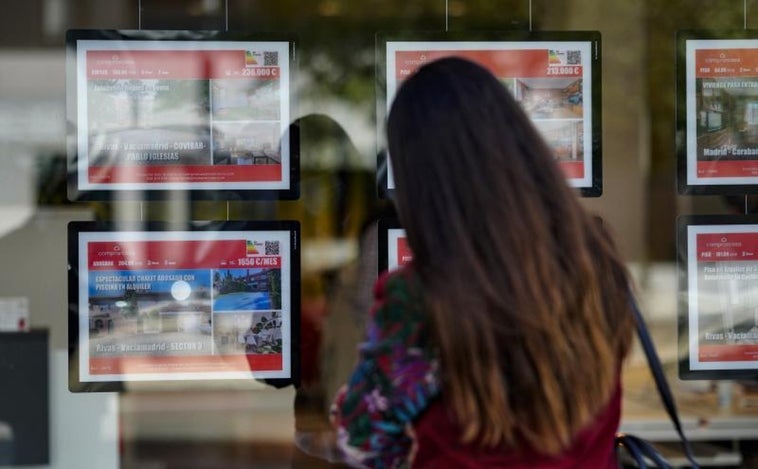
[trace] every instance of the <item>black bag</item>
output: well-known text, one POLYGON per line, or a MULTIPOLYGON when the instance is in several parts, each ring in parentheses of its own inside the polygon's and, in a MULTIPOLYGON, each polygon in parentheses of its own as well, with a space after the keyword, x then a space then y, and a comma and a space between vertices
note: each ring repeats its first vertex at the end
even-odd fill
MULTIPOLYGON (((699 465, 696 461, 690 444, 682 429, 681 423, 677 412, 675 402, 662 368, 661 363, 647 329, 643 318, 636 301, 632 298, 632 307, 636 322, 638 335, 661 398, 668 414, 680 438, 685 455, 692 468, 699 469, 699 465)), ((618 432, 615 439, 617 449, 625 451, 640 469, 655 467, 666 469, 673 467, 660 452, 649 442, 636 436, 618 432)))

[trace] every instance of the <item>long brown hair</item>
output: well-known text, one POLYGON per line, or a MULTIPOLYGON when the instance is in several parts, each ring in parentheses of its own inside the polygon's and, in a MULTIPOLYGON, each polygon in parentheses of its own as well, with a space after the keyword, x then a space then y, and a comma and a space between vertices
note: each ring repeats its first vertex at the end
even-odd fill
POLYGON ((552 455, 568 447, 577 431, 600 410, 616 387, 620 362, 628 351, 634 326, 629 304, 629 276, 610 238, 598 221, 584 211, 553 158, 552 153, 509 92, 486 69, 462 59, 448 58, 425 65, 399 88, 388 119, 389 151, 396 183, 395 203, 414 255, 414 266, 421 278, 439 350, 445 395, 462 427, 464 442, 476 441, 488 445, 525 443, 552 455))

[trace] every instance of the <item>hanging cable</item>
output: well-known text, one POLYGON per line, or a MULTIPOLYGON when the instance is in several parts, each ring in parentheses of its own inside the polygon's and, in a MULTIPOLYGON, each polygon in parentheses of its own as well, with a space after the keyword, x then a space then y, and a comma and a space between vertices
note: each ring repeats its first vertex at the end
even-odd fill
POLYGON ((445 30, 446 32, 449 31, 449 0, 445 0, 445 30))

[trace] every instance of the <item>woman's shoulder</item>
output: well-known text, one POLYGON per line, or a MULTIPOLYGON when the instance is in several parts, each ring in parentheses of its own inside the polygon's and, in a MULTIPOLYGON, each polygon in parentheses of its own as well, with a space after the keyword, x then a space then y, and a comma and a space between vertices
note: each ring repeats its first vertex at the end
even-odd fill
POLYGON ((419 276, 412 264, 408 264, 399 268, 385 271, 379 274, 374 289, 375 295, 384 292, 390 292, 398 294, 400 296, 413 294, 420 295, 421 284, 419 276))
POLYGON ((419 276, 409 265, 390 272, 382 273, 377 280, 374 290, 375 297, 369 320, 367 324, 366 341, 362 346, 363 350, 397 350, 401 348, 422 351, 423 355, 431 357, 433 351, 430 316, 427 310, 419 276))
POLYGON ((393 322, 397 321, 412 322, 424 321, 426 317, 424 310, 424 296, 419 276, 412 267, 408 265, 392 271, 386 271, 379 275, 374 287, 374 294, 375 300, 372 315, 374 321, 385 322, 383 321, 393 322))

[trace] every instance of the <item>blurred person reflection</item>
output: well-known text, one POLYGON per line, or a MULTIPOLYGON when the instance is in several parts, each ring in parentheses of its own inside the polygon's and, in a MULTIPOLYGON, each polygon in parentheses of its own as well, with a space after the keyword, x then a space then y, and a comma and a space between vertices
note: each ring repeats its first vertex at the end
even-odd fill
MULTIPOLYGON (((358 242, 358 254, 354 260, 340 269, 329 296, 329 311, 325 319, 323 345, 320 351, 320 381, 326 396, 333 396, 349 377, 355 364, 355 349, 362 340, 368 314, 373 299, 372 290, 378 274, 379 229, 378 224, 380 219, 394 219, 396 215, 392 204, 379 202, 360 231, 358 242)), ((331 404, 331 400, 326 400, 324 408, 326 414, 331 404)))
MULTIPOLYGON (((379 204, 376 199, 374 183, 376 177, 373 168, 366 165, 360 152, 343 126, 327 114, 307 114, 296 121, 301 141, 301 199, 295 203, 280 203, 278 217, 300 219, 304 252, 301 283, 300 340, 301 374, 294 405, 296 435, 329 439, 331 434, 328 418, 328 409, 334 389, 339 387, 354 366, 354 350, 362 335, 358 325, 368 310, 364 307, 353 308, 346 303, 371 301, 370 287, 360 288, 362 277, 376 279, 376 256, 372 262, 365 256, 373 250, 364 249, 368 223, 375 217, 379 204), (343 381, 333 384, 341 376, 343 381)), ((311 469, 324 463, 295 448, 291 466, 311 469)))
POLYGON ((396 184, 395 205, 415 258, 410 265, 380 276, 374 287, 375 299, 355 370, 334 403, 332 416, 339 457, 355 466, 396 467, 405 463, 417 467, 617 468, 613 437, 619 424, 621 400, 620 367, 629 350, 634 327, 630 304, 630 278, 611 238, 601 224, 583 210, 535 128, 504 86, 484 68, 462 59, 448 58, 427 64, 401 86, 388 117, 388 142, 396 184))

